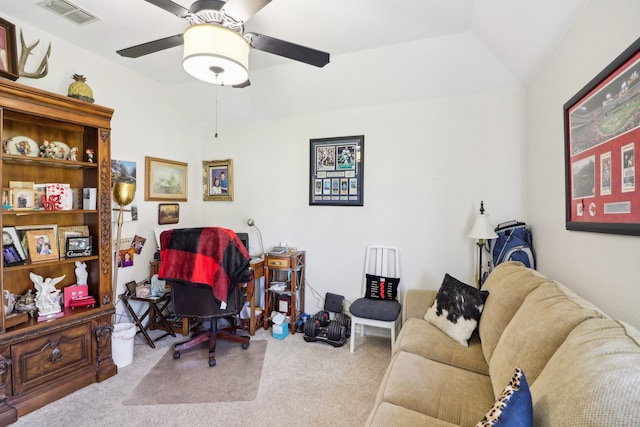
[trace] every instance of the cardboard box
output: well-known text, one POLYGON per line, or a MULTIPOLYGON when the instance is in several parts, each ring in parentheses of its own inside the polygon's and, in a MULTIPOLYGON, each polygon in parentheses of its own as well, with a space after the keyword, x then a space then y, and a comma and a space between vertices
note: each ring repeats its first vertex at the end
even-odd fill
POLYGON ((68 307, 72 299, 85 298, 89 296, 88 291, 88 285, 73 285, 64 287, 64 306, 68 307))

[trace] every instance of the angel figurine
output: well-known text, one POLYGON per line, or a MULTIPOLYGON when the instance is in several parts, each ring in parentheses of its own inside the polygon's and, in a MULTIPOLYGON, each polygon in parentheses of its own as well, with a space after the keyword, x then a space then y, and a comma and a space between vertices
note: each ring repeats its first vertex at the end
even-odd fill
POLYGON ((57 313, 61 311, 60 298, 60 290, 56 289, 55 285, 64 279, 65 275, 53 279, 49 278, 44 279, 42 276, 30 272, 30 277, 36 288, 36 306, 40 315, 44 316, 57 313))

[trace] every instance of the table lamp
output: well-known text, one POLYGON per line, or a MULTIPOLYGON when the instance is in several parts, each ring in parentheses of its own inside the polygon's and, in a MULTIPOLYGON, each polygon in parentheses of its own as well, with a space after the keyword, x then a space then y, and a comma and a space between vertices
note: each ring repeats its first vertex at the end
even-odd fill
POLYGON ((478 270, 476 274, 476 286, 480 289, 484 281, 482 275, 482 253, 484 249, 486 239, 494 239, 498 237, 494 230, 489 223, 489 215, 484 213, 485 211, 483 201, 481 201, 480 212, 476 217, 472 228, 468 235, 469 238, 477 239, 478 259, 478 270))
POLYGON ((121 243, 121 233, 125 208, 125 206, 130 204, 133 200, 135 195, 136 186, 132 183, 116 182, 113 187, 112 195, 113 199, 119 206, 119 212, 117 222, 117 234, 115 258, 114 258, 116 269, 115 267, 112 294, 112 301, 116 304, 118 281, 118 262, 121 243))
POLYGON ((247 225, 249 225, 251 227, 255 227, 258 233, 260 244, 261 253, 260 253, 259 257, 263 257, 264 255, 264 251, 262 239, 262 235, 260 230, 255 223, 254 219, 251 218, 247 220, 247 225))

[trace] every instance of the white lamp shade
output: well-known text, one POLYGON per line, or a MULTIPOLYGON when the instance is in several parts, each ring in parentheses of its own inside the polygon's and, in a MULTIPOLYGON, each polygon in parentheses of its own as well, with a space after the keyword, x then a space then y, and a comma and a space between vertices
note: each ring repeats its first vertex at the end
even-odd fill
POLYGON ((489 222, 489 214, 477 214, 476 218, 472 228, 468 235, 469 238, 478 239, 494 239, 498 237, 493 228, 489 222))
POLYGON ((183 66, 184 70, 195 78, 208 83, 231 86, 241 84, 248 80, 248 60, 250 47, 247 41, 239 34, 219 24, 193 24, 184 33, 184 43, 183 66))

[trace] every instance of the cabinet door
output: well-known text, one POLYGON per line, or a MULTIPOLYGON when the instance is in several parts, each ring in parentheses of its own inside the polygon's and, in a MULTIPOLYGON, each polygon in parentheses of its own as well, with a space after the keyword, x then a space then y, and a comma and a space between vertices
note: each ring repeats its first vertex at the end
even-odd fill
POLYGON ((91 356, 91 332, 89 322, 80 325, 54 332, 32 340, 13 345, 11 349, 14 394, 21 393, 75 371, 92 363, 91 356))

